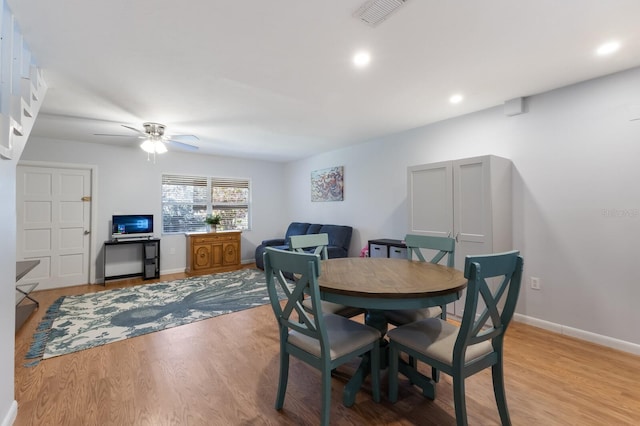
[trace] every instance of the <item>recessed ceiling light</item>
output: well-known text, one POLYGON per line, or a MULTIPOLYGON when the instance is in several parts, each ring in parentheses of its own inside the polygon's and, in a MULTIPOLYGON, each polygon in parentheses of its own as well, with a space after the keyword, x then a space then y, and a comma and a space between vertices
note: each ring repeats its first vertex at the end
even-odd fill
POLYGON ((361 52, 356 53, 353 58, 353 62, 356 67, 362 68, 368 66, 371 60, 371 57, 369 53, 365 51, 361 51, 361 52))
POLYGON ((463 100, 463 96, 460 94, 453 94, 449 99, 450 103, 455 104, 459 103, 463 100))
POLYGON ((620 43, 616 41, 612 41, 612 42, 605 43, 599 46, 597 50, 596 51, 597 54, 601 56, 612 54, 620 48, 620 43))

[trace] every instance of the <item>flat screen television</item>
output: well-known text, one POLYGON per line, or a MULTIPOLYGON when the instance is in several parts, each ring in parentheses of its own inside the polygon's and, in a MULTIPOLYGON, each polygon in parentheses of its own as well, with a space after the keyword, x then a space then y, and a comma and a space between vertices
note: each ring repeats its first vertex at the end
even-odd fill
POLYGON ((136 214, 138 215, 112 215, 112 239, 137 238, 149 238, 153 236, 154 229, 153 222, 153 215, 136 214))

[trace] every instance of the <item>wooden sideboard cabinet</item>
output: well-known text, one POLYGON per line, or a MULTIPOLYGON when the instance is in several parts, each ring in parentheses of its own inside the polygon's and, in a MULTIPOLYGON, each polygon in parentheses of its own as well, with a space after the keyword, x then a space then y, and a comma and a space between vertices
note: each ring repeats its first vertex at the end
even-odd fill
POLYGON ((221 231, 209 233, 186 233, 187 243, 187 262, 186 273, 190 275, 197 275, 233 271, 241 268, 241 231, 221 231))

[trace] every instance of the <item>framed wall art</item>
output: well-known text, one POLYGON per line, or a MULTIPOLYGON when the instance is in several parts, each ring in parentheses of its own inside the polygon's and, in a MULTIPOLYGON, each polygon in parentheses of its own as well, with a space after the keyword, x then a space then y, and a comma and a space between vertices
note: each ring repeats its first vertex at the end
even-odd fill
POLYGON ((311 202, 337 201, 343 201, 344 185, 343 166, 338 166, 319 170, 311 171, 311 202))

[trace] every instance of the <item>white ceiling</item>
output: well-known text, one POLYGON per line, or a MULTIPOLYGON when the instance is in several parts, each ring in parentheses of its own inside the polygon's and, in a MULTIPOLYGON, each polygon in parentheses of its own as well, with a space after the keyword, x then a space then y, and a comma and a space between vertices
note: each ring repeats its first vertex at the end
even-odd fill
POLYGON ((137 149, 138 139, 93 136, 97 133, 133 134, 119 124, 140 127, 145 120, 166 124, 168 133, 196 134, 201 140, 199 152, 281 161, 293 160, 493 106, 513 98, 527 96, 640 65, 640 0, 446 0, 411 0, 377 28, 370 27, 351 16, 366 0, 134 0, 89 1, 85 0, 7 0, 50 87, 31 135, 96 143, 121 144, 137 149), (373 59, 368 69, 355 69, 350 58, 358 49, 369 49, 373 59), (615 39, 623 46, 616 54, 605 58, 593 55, 597 45, 615 39), (457 91, 465 96, 464 102, 453 106, 447 99, 457 91))

